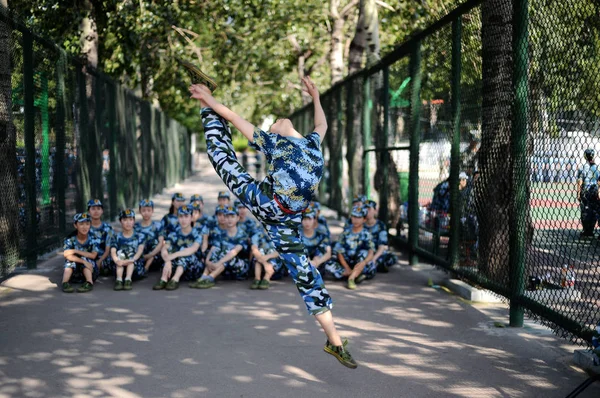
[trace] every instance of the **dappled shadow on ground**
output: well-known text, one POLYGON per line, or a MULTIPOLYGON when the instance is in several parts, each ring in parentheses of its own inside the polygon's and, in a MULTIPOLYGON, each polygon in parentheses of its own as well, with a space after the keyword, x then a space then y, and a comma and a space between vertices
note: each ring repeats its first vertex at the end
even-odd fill
MULTIPOLYGON (((563 397, 586 377, 566 365, 565 353, 558 349, 558 340, 550 335, 529 334, 527 330, 492 330, 488 316, 443 292, 426 287, 427 275, 403 266, 360 285, 357 291, 346 290, 342 284, 331 281, 326 282, 335 302, 334 312, 341 334, 350 340, 350 349, 360 364, 358 370, 348 370, 321 350, 325 340, 312 317, 308 316, 290 279, 273 283, 273 288, 267 291, 250 291, 247 282, 223 282, 207 291, 190 289, 183 285, 179 290, 154 292, 150 289, 158 275, 135 284, 132 292, 112 292, 112 280, 101 279, 92 293, 63 295, 57 288, 61 272, 49 276, 22 275, 20 280, 6 281, 0 293, 0 318, 2 353, 0 357, 0 397, 168 397, 177 398, 207 396, 282 397, 312 396, 355 397, 363 396, 386 397, 450 396, 463 397, 563 397)), ((587 392, 597 394, 599 389, 592 387, 587 392)))

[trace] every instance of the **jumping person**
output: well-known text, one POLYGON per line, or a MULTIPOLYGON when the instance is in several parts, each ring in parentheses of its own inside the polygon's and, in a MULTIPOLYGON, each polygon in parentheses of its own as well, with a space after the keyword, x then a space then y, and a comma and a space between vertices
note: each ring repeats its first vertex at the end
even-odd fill
POLYGON ((190 87, 191 97, 200 100, 208 156, 216 171, 228 187, 264 226, 292 277, 309 313, 314 315, 326 333, 327 339, 324 350, 338 359, 345 367, 356 368, 356 364, 337 331, 331 313, 332 301, 320 274, 309 262, 299 231, 301 223, 302 212, 310 202, 322 176, 324 163, 320 145, 327 131, 327 124, 317 88, 308 77, 303 79, 305 90, 313 98, 315 121, 314 131, 305 137, 297 132, 289 119, 278 119, 271 127, 270 132, 262 131, 217 101, 205 85, 194 85, 190 87), (268 175, 261 181, 257 181, 242 167, 237 158, 231 140, 231 134, 227 122, 231 122, 249 141, 252 147, 264 153, 268 164, 268 175))

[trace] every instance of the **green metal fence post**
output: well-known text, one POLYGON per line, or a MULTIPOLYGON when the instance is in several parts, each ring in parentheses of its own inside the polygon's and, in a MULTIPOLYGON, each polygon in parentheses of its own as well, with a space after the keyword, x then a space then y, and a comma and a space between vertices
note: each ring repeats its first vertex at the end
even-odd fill
POLYGON ((88 160, 90 143, 89 136, 89 119, 85 73, 83 72, 82 67, 77 66, 77 79, 79 99, 79 135, 76 161, 79 166, 79 170, 77 171, 78 197, 77 205, 78 209, 85 210, 85 204, 87 200, 92 199, 92 194, 90 185, 91 179, 88 160))
MULTIPOLYGON (((380 191, 379 204, 379 211, 378 218, 384 222, 385 226, 388 224, 389 202, 389 164, 390 152, 386 150, 381 153, 383 170, 382 177, 383 178, 382 187, 380 191)), ((383 89, 382 93, 383 107, 383 127, 382 131, 383 139, 381 140, 384 144, 384 146, 388 146, 389 126, 389 68, 387 65, 383 70, 383 89)))
MULTIPOLYGON (((355 92, 354 87, 354 81, 350 80, 347 84, 348 87, 346 93, 346 113, 345 120, 346 118, 345 134, 347 142, 346 146, 347 150, 346 158, 351 159, 356 150, 356 146, 353 131, 353 121, 354 117, 353 113, 355 92)), ((358 193, 355 188, 353 178, 349 178, 349 189, 348 196, 350 201, 358 193)), ((352 161, 350 160, 349 168, 353 167, 352 161)), ((352 204, 351 203, 346 203, 346 207, 352 204)))
POLYGON ((514 98, 512 134, 511 133, 513 165, 512 171, 513 179, 513 194, 511 198, 514 211, 510 212, 510 293, 510 327, 523 327, 524 310, 518 299, 524 294, 526 261, 527 209, 528 204, 527 195, 527 180, 528 176, 527 155, 527 132, 528 111, 527 107, 528 91, 528 0, 514 0, 513 5, 513 82, 514 98))
POLYGON ((462 17, 457 17, 452 24, 452 58, 451 99, 453 127, 453 132, 451 148, 451 161, 450 176, 449 180, 451 189, 450 220, 450 231, 451 236, 449 244, 449 260, 452 267, 458 266, 459 262, 460 219, 459 187, 458 186, 460 162, 460 140, 461 106, 460 90, 461 80, 461 55, 462 17))
POLYGON ((364 93, 363 110, 363 158, 363 176, 364 194, 369 198, 371 193, 370 170, 369 153, 366 151, 371 144, 371 117, 373 106, 373 101, 371 97, 370 80, 369 76, 365 76, 363 86, 364 93))
POLYGON ((57 85, 56 90, 56 109, 55 118, 56 150, 55 154, 56 172, 54 179, 59 215, 58 219, 59 225, 58 225, 60 234, 63 235, 66 231, 66 207, 65 194, 66 188, 65 151, 65 120, 66 110, 65 87, 64 74, 65 76, 67 62, 66 59, 66 53, 60 49, 56 72, 57 85))
POLYGON ((25 159, 26 203, 25 208, 27 217, 26 238, 26 263, 28 268, 36 268, 37 252, 37 242, 36 235, 37 227, 36 216, 37 212, 36 177, 36 159, 35 136, 34 79, 33 56, 33 38, 30 32, 26 31, 23 34, 23 69, 24 105, 25 118, 24 124, 26 161, 25 159))
POLYGON ((417 39, 413 44, 410 62, 411 90, 410 141, 409 170, 409 198, 408 202, 409 240, 409 261, 410 265, 416 265, 419 261, 416 251, 418 247, 419 229, 419 170, 420 122, 421 98, 420 94, 421 88, 421 42, 417 39))

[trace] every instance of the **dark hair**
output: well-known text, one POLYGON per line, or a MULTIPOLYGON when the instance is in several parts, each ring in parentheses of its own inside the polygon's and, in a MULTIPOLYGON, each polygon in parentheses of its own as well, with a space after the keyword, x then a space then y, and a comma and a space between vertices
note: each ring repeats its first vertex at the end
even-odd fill
POLYGON ((169 209, 169 214, 174 214, 175 212, 175 207, 173 203, 174 199, 173 198, 172 203, 169 209))

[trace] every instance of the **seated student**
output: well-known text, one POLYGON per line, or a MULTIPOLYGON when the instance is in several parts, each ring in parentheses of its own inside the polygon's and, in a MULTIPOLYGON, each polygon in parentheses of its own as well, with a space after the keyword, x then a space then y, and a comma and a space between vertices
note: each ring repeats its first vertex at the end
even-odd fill
POLYGON ((254 280, 249 289, 259 289, 264 290, 270 288, 270 281, 275 274, 279 274, 279 278, 282 278, 281 269, 285 268, 274 245, 265 230, 262 227, 254 232, 251 239, 251 251, 252 255, 251 264, 254 268, 254 280), (261 275, 264 268, 264 276, 261 281, 261 275))
POLYGON ((190 206, 192 206, 194 213, 199 212, 199 213, 195 218, 194 223, 200 223, 205 226, 209 221, 210 217, 203 212, 204 206, 203 196, 195 194, 190 197, 190 206))
POLYGON ((249 210, 238 200, 234 201, 234 206, 238 211, 239 217, 238 228, 241 228, 249 237, 253 236, 256 231, 259 227, 255 219, 249 216, 249 210))
MULTIPOLYGON (((352 204, 352 208, 355 206, 363 206, 366 202, 368 200, 366 196, 364 195, 356 195, 353 197, 352 204)), ((352 226, 351 217, 350 217, 346 219, 343 229, 346 230, 350 229, 352 226)))
POLYGON ((321 215, 321 210, 319 202, 314 201, 309 204, 309 207, 311 207, 315 210, 316 216, 315 220, 316 226, 316 230, 330 239, 331 235, 326 218, 321 215))
POLYGON ((142 199, 139 204, 139 211, 142 217, 142 222, 136 222, 134 228, 135 232, 143 235, 145 243, 143 259, 145 263, 144 266, 146 273, 152 268, 159 269, 163 261, 160 254, 164 241, 164 237, 161 231, 161 223, 158 221, 153 221, 152 217, 154 210, 154 204, 152 200, 148 199, 142 199))
POLYGON ((196 254, 199 260, 204 264, 205 258, 204 256, 208 248, 209 229, 206 225, 202 223, 201 219, 202 211, 200 206, 195 202, 194 204, 190 204, 192 211, 192 227, 197 230, 202 237, 202 242, 201 247, 196 254))
POLYGON ((98 252, 98 258, 96 261, 98 267, 103 276, 115 275, 116 270, 115 265, 112 261, 110 254, 106 246, 107 240, 114 235, 114 231, 111 225, 102 221, 103 209, 102 202, 98 199, 93 199, 88 201, 87 205, 88 213, 91 218, 91 227, 89 232, 90 236, 95 242, 98 252))
POLYGON ((374 245, 376 251, 372 260, 376 266, 377 272, 381 272, 385 273, 389 272, 389 268, 397 263, 397 258, 393 253, 389 251, 388 242, 388 236, 387 229, 383 221, 377 219, 377 202, 368 199, 365 204, 367 208, 367 215, 364 228, 371 233, 374 245))
MULTIPOLYGON (((238 228, 241 229, 248 238, 248 249, 251 245, 251 239, 259 227, 257 223, 254 218, 247 216, 249 215, 249 211, 239 200, 234 201, 234 206, 238 210, 239 218, 238 224, 238 228)), ((255 267, 252 266, 253 263, 252 258, 252 253, 250 249, 247 251, 242 251, 238 256, 247 260, 251 266, 250 265, 249 272, 249 276, 253 277, 254 275, 255 267)))
POLYGON ((195 280, 202 272, 204 265, 199 260, 196 254, 202 243, 202 236, 191 226, 192 218, 192 209, 186 205, 184 205, 178 208, 178 222, 179 226, 175 232, 171 232, 166 238, 161 254, 164 262, 161 278, 158 283, 154 285, 153 290, 174 290, 178 288, 180 279, 187 280, 195 280))
POLYGON ((225 233, 226 227, 226 221, 225 212, 226 206, 220 205, 215 209, 215 225, 209 228, 208 239, 208 249, 215 245, 215 244, 221 237, 225 233))
POLYGON ((364 227, 367 211, 365 207, 361 206, 353 206, 351 213, 352 228, 343 231, 334 247, 334 251, 336 254, 337 260, 326 265, 326 270, 333 275, 337 280, 347 276, 348 280, 347 285, 348 289, 356 289, 356 283, 360 283, 366 278, 374 278, 376 271, 376 266, 371 262, 373 255, 374 247, 371 235, 364 227))
POLYGON ((172 196, 172 202, 168 213, 162 218, 161 223, 161 227, 163 236, 167 236, 171 233, 176 231, 179 226, 178 218, 178 214, 177 210, 182 206, 185 205, 186 198, 180 193, 174 193, 172 196))
POLYGON ((226 218, 226 232, 220 236, 220 239, 216 240, 206 256, 206 267, 201 278, 194 283, 190 284, 190 287, 204 289, 214 287, 216 278, 226 270, 233 277, 239 280, 246 279, 248 270, 248 262, 244 259, 237 256, 242 250, 247 249, 248 241, 246 235, 236 226, 239 219, 236 207, 231 206, 225 207, 224 214, 226 218))
POLYGON ((114 291, 127 290, 132 290, 132 277, 139 279, 145 276, 145 272, 143 256, 145 245, 145 236, 134 231, 135 213, 132 209, 127 209, 120 212, 119 216, 119 220, 121 224, 122 231, 111 238, 107 244, 110 249, 111 256, 116 267, 116 279, 114 287, 114 291), (125 279, 123 282, 123 274, 125 271, 125 279))
POLYGON ((325 263, 332 258, 332 250, 330 244, 330 240, 327 234, 315 228, 315 221, 317 218, 317 214, 315 211, 315 207, 309 207, 302 213, 302 229, 299 231, 307 251, 308 257, 313 266, 318 269, 322 274, 325 270, 325 263))
POLYGON ((78 283, 85 281, 77 290, 77 292, 88 292, 92 290, 94 282, 98 278, 99 270, 95 260, 98 256, 98 251, 94 239, 89 235, 90 227, 90 218, 88 213, 77 213, 73 219, 73 223, 76 233, 64 239, 64 256, 65 260, 63 277, 62 282, 62 291, 66 293, 72 293, 74 290, 70 283, 78 283))

